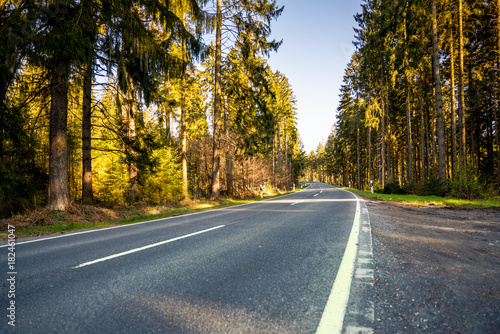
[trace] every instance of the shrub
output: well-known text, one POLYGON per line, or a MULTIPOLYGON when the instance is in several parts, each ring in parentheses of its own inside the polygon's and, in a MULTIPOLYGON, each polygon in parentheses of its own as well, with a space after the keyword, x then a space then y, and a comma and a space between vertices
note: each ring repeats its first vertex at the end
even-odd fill
POLYGON ((449 189, 448 195, 458 198, 469 199, 469 200, 483 198, 487 195, 486 187, 488 183, 484 180, 483 180, 474 172, 468 171, 466 175, 459 175, 453 178, 448 181, 449 189))
POLYGON ((392 179, 387 180, 389 181, 385 186, 383 190, 383 193, 386 194, 405 194, 405 192, 401 187, 398 181, 392 179))
POLYGON ((446 196, 447 192, 446 182, 441 180, 440 178, 435 176, 430 176, 432 177, 427 178, 422 186, 422 191, 423 195, 433 195, 442 197, 446 196))

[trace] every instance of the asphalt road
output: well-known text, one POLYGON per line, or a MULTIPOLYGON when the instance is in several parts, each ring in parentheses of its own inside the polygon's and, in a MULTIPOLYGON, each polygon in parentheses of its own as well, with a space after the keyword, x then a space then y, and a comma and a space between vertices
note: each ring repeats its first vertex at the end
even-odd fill
POLYGON ((357 204, 355 196, 351 193, 322 184, 314 184, 303 191, 275 199, 202 213, 113 228, 41 239, 17 240, 15 264, 15 298, 8 297, 10 286, 7 264, 7 247, 0 248, 0 266, 2 273, 0 333, 299 333, 315 333, 330 295, 350 235, 357 204), (15 301, 15 327, 9 325, 9 302, 15 301))

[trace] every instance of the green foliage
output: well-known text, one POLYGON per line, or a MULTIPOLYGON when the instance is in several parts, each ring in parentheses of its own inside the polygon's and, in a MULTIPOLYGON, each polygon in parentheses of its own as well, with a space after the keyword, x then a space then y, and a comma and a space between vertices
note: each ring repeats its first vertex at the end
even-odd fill
POLYGON ((465 175, 459 175, 449 180, 449 195, 453 197, 467 199, 471 200, 476 199, 486 198, 487 194, 492 195, 488 188, 488 182, 480 177, 473 171, 469 170, 465 175))
POLYGON ((230 55, 223 64, 223 94, 227 99, 227 114, 222 110, 221 138, 214 138, 212 112, 208 106, 213 97, 212 58, 203 64, 205 72, 193 63, 195 59, 204 59, 210 49, 200 42, 201 34, 215 28, 210 14, 202 9, 207 1, 138 1, 56 0, 47 2, 34 1, 10 2, 0 7, 0 39, 5 47, 0 50, 0 96, 0 200, 18 197, 38 205, 46 204, 49 169, 49 139, 51 95, 51 81, 68 87, 57 96, 61 106, 68 109, 67 121, 61 120, 60 124, 67 124, 68 179, 71 200, 78 203, 81 198, 83 151, 89 152, 88 145, 81 145, 82 127, 90 128, 93 199, 98 203, 114 204, 135 202, 176 203, 181 199, 182 182, 181 165, 181 113, 185 116, 188 147, 187 160, 189 189, 194 196, 205 195, 214 162, 212 151, 214 140, 221 142, 222 188, 229 188, 229 179, 233 184, 232 192, 251 195, 256 182, 278 184, 290 187, 304 173, 305 157, 296 126, 296 99, 286 75, 272 71, 263 56, 278 48, 280 42, 269 40, 271 19, 277 18, 283 9, 273 1, 225 1, 226 12, 234 14, 231 20, 235 39, 227 45, 230 55), (91 108, 91 125, 82 118, 83 78, 92 77, 91 108))
POLYGON ((444 197, 447 193, 447 191, 446 182, 435 176, 430 176, 432 177, 427 178, 424 183, 422 187, 423 196, 424 195, 432 195, 444 197))
POLYGON ((390 179, 386 184, 383 190, 383 194, 405 194, 405 190, 402 188, 401 187, 398 181, 393 179, 390 179))
POLYGON ((166 147, 153 151, 152 155, 158 162, 156 167, 145 176, 145 180, 143 190, 145 201, 157 203, 161 203, 172 202, 176 203, 183 199, 182 194, 182 171, 180 162, 176 153, 171 147, 166 147))
POLYGON ((432 15, 430 3, 423 1, 380 1, 363 1, 361 10, 355 17, 358 25, 354 42, 356 49, 345 70, 335 125, 325 147, 327 172, 334 183, 362 188, 372 178, 375 183, 386 184, 385 190, 390 193, 404 191, 409 193, 446 195, 447 193, 469 198, 487 197, 484 182, 472 176, 456 181, 459 166, 474 168, 474 173, 500 184, 499 167, 500 114, 497 78, 498 48, 498 7, 490 1, 463 0, 463 46, 465 58, 463 77, 465 95, 463 104, 452 92, 461 91, 459 81, 459 52, 458 5, 452 1, 437 1, 438 56, 442 90, 443 110, 443 124, 438 116, 433 65, 433 44, 431 38, 432 15), (452 175, 456 178, 451 180, 449 190, 444 179, 452 175), (389 177, 400 180, 403 186, 396 185, 389 177), (436 170, 440 171, 441 180, 435 179, 436 170), (451 100, 455 105, 455 113, 451 112, 451 100), (450 160, 445 167, 443 156, 450 160), (458 115, 461 106, 465 116, 458 115), (464 130, 464 141, 458 133, 464 130))

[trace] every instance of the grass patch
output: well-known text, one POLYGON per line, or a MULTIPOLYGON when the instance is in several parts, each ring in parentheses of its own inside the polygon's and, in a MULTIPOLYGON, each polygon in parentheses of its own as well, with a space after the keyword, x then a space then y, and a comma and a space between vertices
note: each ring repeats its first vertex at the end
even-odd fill
POLYGON ((500 207, 500 200, 496 199, 484 200, 470 200, 447 197, 431 196, 409 195, 387 194, 374 193, 348 188, 343 188, 365 197, 384 200, 385 201, 392 201, 415 205, 432 205, 462 208, 477 208, 496 207, 500 207))
MULTIPOLYGON (((186 201, 182 203, 182 207, 178 207, 168 208, 164 206, 149 207, 140 209, 136 207, 131 207, 127 209, 106 209, 88 206, 73 206, 71 212, 62 212, 42 210, 41 212, 36 212, 27 215, 14 217, 4 220, 1 225, 0 240, 6 241, 8 235, 7 226, 12 225, 16 226, 15 234, 17 238, 22 238, 65 233, 82 230, 118 226, 194 213, 229 207, 249 203, 256 202, 281 196, 292 193, 295 191, 290 191, 281 193, 268 195, 263 198, 259 197, 241 200, 237 200, 228 198, 217 201, 186 201), (102 221, 95 222, 98 216, 102 221), (163 211, 159 213, 154 213, 157 211, 163 211)), ((298 188, 295 192, 301 191, 298 188)))

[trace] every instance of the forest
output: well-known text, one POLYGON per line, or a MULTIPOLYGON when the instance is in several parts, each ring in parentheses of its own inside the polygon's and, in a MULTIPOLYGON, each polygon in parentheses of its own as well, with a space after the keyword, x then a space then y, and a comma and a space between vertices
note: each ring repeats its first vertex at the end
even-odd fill
POLYGON ((326 143, 319 145, 317 151, 309 153, 306 174, 310 178, 359 189, 369 189, 372 180, 376 191, 390 193, 407 193, 454 196, 461 198, 480 198, 498 196, 500 178, 500 0, 365 0, 359 13, 355 16, 358 26, 355 30, 355 51, 345 70, 337 114, 337 120, 326 143))
POLYGON ((267 61, 269 54, 278 50, 282 41, 270 40, 271 22, 279 17, 283 9, 273 0, 3 0, 0 9, 0 206, 1 217, 6 217, 29 207, 44 206, 54 210, 65 210, 73 203, 89 205, 120 203, 177 203, 185 199, 216 199, 227 196, 242 198, 257 194, 260 184, 273 189, 289 190, 304 172, 306 157, 296 126, 296 97, 286 76, 270 67, 267 61))

